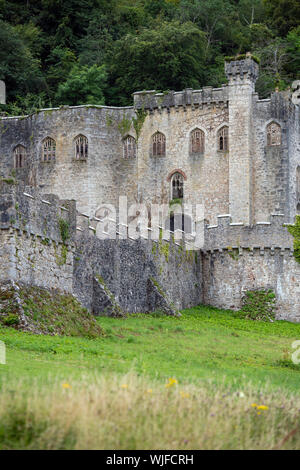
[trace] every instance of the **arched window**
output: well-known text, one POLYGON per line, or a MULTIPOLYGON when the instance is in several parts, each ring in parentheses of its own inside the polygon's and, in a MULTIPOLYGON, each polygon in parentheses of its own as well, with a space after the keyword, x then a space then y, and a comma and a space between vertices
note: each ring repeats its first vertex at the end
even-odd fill
POLYGON ((184 184, 184 178, 182 174, 177 172, 172 176, 171 183, 172 199, 182 199, 184 194, 183 190, 184 184))
POLYGON ((48 137, 43 141, 42 146, 42 161, 47 162, 51 161, 55 161, 56 157, 56 144, 55 140, 49 137, 48 137))
POLYGON ((22 145, 17 145, 14 150, 14 160, 15 168, 22 168, 25 166, 26 152, 26 148, 22 145))
POLYGON ((199 129, 195 129, 191 132, 190 139, 190 145, 191 153, 195 154, 196 153, 204 153, 205 145, 205 135, 203 131, 199 129))
POLYGON ((218 150, 221 151, 228 151, 229 149, 229 131, 228 126, 223 126, 218 132, 218 150))
POLYGON ((280 125, 274 122, 271 122, 267 127, 267 145, 270 146, 277 146, 281 145, 281 129, 280 125))
POLYGON ((159 132, 156 132, 152 137, 152 155, 155 156, 165 156, 166 154, 166 140, 165 135, 159 132))
POLYGON ((124 158, 135 158, 136 156, 136 142, 135 138, 131 136, 127 136, 123 141, 123 154, 124 158))
POLYGON ((75 159, 80 160, 84 160, 88 158, 88 140, 84 135, 80 135, 75 138, 75 159))

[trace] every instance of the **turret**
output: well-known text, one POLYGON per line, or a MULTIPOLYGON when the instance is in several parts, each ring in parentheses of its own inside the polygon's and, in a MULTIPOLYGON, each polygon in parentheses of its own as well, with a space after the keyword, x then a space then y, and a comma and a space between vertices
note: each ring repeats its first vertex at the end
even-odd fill
POLYGON ((252 112, 253 102, 253 96, 255 89, 255 83, 258 76, 258 64, 249 53, 245 56, 241 56, 225 62, 225 71, 229 82, 228 86, 229 92, 229 144, 230 148, 229 163, 229 211, 234 222, 242 222, 248 225, 252 223, 252 159, 253 137, 252 112))

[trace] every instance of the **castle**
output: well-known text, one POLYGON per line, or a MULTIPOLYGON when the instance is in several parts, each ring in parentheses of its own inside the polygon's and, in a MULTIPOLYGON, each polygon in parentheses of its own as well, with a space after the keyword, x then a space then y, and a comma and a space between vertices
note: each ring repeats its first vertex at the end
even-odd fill
MULTIPOLYGON (((299 106, 293 103, 289 92, 274 92, 270 99, 259 99, 255 87, 259 66, 251 54, 224 63, 228 84, 216 89, 205 87, 200 90, 187 89, 181 92, 160 93, 145 91, 134 93, 134 106, 121 108, 89 105, 45 109, 28 116, 16 117, 2 117, 0 121, 0 175, 2 179, 0 194, 0 246, 1 254, 0 281, 14 280, 52 288, 61 288, 72 293, 88 308, 95 313, 110 313, 119 309, 126 311, 150 311, 161 308, 170 314, 181 308, 203 303, 225 308, 240 308, 245 291, 263 288, 273 289, 277 297, 278 318, 300 321, 300 267, 293 255, 293 239, 284 224, 294 224, 296 214, 300 214, 300 157, 299 106), (152 241, 150 235, 134 240, 124 236, 120 220, 116 217, 117 237, 107 240, 95 236, 97 225, 104 218, 111 220, 113 209, 125 195, 128 205, 169 205, 175 202, 183 207, 193 206, 190 214, 182 219, 183 232, 192 232, 203 222, 204 244, 198 251, 188 252, 175 239, 152 241), (203 206, 203 221, 197 220, 195 205, 203 206), (68 237, 63 237, 63 220, 68 228, 68 237)), ((160 222, 163 230, 175 231, 173 214, 160 222)), ((146 226, 151 231, 152 223, 150 215, 146 226)))

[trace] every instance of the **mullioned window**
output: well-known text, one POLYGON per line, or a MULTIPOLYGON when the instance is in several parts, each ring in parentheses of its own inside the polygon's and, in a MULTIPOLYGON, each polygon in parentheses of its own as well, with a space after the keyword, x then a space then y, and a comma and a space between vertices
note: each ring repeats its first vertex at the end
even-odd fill
POLYGON ((228 126, 223 126, 218 132, 218 150, 221 151, 227 152, 229 149, 229 131, 228 126))
POLYGON ((22 145, 17 145, 14 150, 14 162, 15 168, 22 168, 25 166, 26 156, 26 148, 22 145))
POLYGON ((156 132, 152 137, 152 155, 155 156, 165 156, 166 154, 166 140, 165 135, 159 132, 156 132))
POLYGON ((42 161, 46 162, 55 161, 56 159, 56 141, 53 139, 49 137, 45 138, 42 145, 42 161))
POLYGON ((86 160, 88 157, 88 140, 84 135, 80 135, 75 138, 75 159, 78 160, 86 160))

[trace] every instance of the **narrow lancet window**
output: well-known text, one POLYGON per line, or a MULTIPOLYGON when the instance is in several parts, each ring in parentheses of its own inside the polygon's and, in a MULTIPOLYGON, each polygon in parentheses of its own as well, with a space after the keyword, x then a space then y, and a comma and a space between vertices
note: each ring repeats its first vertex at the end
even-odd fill
POLYGON ((229 131, 227 126, 223 126, 218 132, 218 150, 221 151, 228 151, 229 149, 229 131))
POLYGON ((205 145, 205 135, 203 131, 199 129, 194 129, 191 133, 190 139, 190 143, 191 153, 195 154, 196 153, 204 153, 205 145))
POLYGON ((278 124, 274 122, 271 122, 267 127, 267 145, 270 146, 280 146, 281 144, 281 126, 278 124))
POLYGON ((184 194, 183 187, 184 189, 184 180, 183 175, 177 172, 172 176, 171 185, 172 183, 172 199, 182 199, 184 194))
POLYGON ((135 138, 131 136, 127 136, 123 141, 123 154, 124 158, 135 158, 136 156, 136 142, 135 138))
POLYGON ((14 162, 15 168, 22 168, 25 166, 26 154, 26 149, 23 145, 19 145, 15 147, 14 152, 14 162))

